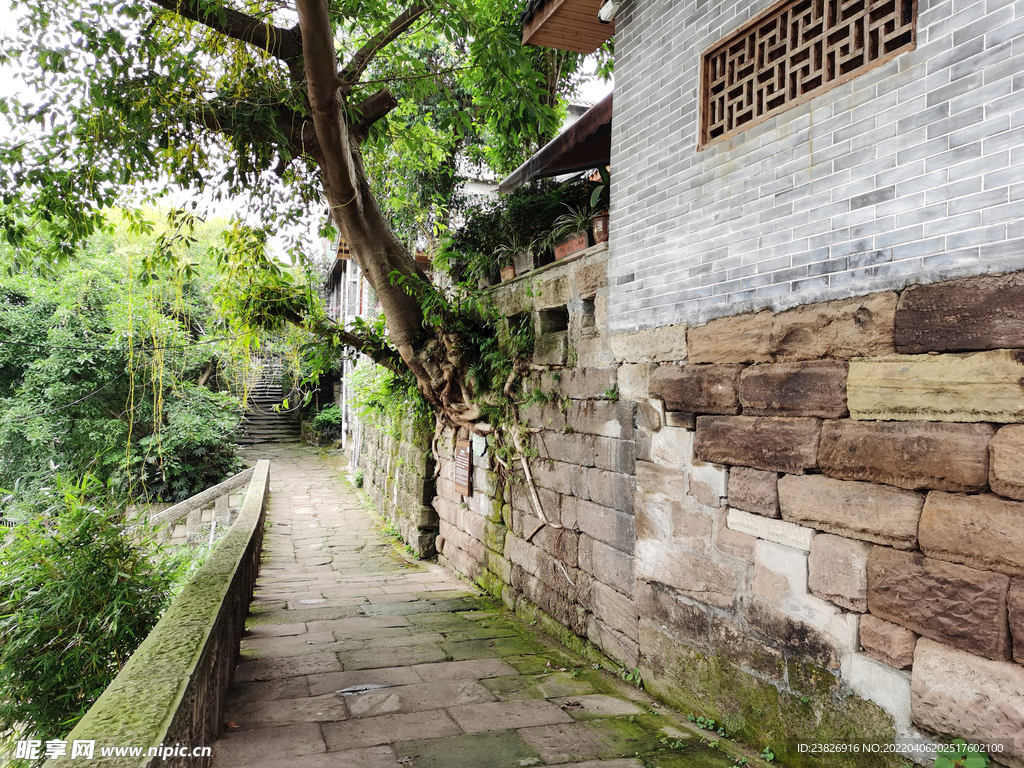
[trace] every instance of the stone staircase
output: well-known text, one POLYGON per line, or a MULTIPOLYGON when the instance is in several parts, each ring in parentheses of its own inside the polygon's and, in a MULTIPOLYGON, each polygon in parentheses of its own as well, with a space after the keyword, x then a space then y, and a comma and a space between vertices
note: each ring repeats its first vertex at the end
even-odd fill
POLYGON ((264 443, 279 443, 298 442, 301 437, 300 423, 297 403, 289 403, 290 407, 287 411, 281 407, 285 394, 280 384, 282 370, 279 364, 265 364, 260 380, 254 385, 247 400, 245 414, 240 425, 237 441, 239 445, 252 445, 264 443))

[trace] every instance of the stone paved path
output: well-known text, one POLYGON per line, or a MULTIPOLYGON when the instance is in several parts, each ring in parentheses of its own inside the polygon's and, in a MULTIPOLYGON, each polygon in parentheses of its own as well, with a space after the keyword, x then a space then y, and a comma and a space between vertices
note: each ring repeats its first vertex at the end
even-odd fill
POLYGON ((379 529, 380 521, 314 449, 291 445, 250 448, 250 458, 271 458, 271 494, 262 567, 225 719, 232 725, 214 745, 212 766, 272 768, 519 768, 566 763, 582 768, 655 768, 732 766, 735 761, 704 745, 695 730, 656 706, 646 694, 583 662, 434 563, 408 563, 379 529))

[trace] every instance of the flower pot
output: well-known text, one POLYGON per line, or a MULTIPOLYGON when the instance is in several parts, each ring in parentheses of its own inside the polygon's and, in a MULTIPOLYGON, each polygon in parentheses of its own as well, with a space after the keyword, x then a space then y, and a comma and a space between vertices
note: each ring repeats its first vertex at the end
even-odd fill
POLYGON ((534 268, 534 257, 532 251, 527 250, 517 253, 513 258, 516 275, 524 274, 534 268))
POLYGON ((609 213, 606 211, 592 217, 592 227, 594 242, 599 243, 607 242, 609 238, 609 213))
POLYGON ((584 232, 563 240, 554 247, 556 261, 557 260, 563 259, 580 251, 585 250, 588 246, 588 237, 586 232, 584 232))
POLYGON ((516 275, 516 268, 513 264, 509 266, 503 267, 500 269, 501 281, 504 282, 513 279, 516 275))

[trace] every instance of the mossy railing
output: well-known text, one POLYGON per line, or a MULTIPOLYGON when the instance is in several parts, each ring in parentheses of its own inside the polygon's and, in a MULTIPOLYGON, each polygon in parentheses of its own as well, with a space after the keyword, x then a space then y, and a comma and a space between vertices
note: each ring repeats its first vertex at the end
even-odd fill
MULTIPOLYGON (((76 758, 73 764, 78 768, 89 766, 188 766, 192 768, 209 765, 209 758, 186 756, 147 756, 150 748, 173 747, 199 748, 211 745, 219 734, 225 701, 259 567, 269 484, 269 461, 263 460, 256 464, 237 519, 111 684, 66 738, 69 757, 75 740, 96 742, 93 759, 76 758), (101 747, 141 748, 141 756, 101 756, 101 747)), ((46 763, 47 768, 60 768, 67 758, 57 758, 46 763)))

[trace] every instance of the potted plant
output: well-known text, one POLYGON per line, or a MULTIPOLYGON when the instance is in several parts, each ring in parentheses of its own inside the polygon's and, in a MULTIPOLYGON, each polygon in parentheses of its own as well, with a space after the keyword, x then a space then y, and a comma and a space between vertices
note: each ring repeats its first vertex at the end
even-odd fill
POLYGON ((498 245, 493 252, 500 268, 502 281, 510 280, 518 274, 522 274, 533 268, 533 260, 532 243, 528 240, 518 231, 512 231, 506 240, 498 245))
POLYGON ((567 211, 556 219, 553 226, 552 238, 555 243, 554 250, 556 259, 562 259, 585 249, 590 246, 589 233, 593 212, 589 207, 577 208, 566 206, 567 211))
POLYGON ((610 194, 610 174, 607 167, 602 167, 598 169, 600 181, 593 189, 590 199, 590 205, 595 212, 592 218, 592 226, 594 244, 608 241, 609 204, 610 194))

